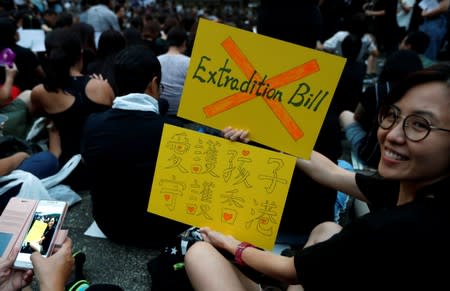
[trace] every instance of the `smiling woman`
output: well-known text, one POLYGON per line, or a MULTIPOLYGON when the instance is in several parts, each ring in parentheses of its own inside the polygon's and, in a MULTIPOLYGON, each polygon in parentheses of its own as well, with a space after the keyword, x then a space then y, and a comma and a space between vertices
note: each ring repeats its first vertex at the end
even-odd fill
MULTIPOLYGON (((265 275, 293 284, 288 290, 391 290, 436 290, 448 281, 440 264, 446 263, 450 257, 448 226, 450 222, 450 199, 448 192, 450 185, 450 64, 440 64, 411 75, 393 90, 379 116, 378 138, 381 149, 381 159, 378 167, 379 175, 369 176, 353 173, 339 167, 318 152, 313 152, 310 160, 298 159, 297 166, 318 182, 368 202, 372 211, 342 227, 332 222, 325 222, 314 228, 304 249, 299 251, 291 258, 284 257, 250 247, 230 236, 205 228, 199 229, 205 241, 194 244, 185 255, 185 266, 192 284, 196 290, 260 290, 258 285, 239 270, 243 264, 265 275), (233 266, 217 249, 234 254, 239 266, 233 266), (345 268, 335 268, 342 261, 347 263, 345 268), (350 274, 352 279, 342 280, 350 274), (199 257, 206 258, 200 262, 199 257)), ((247 135, 240 130, 227 129, 227 136, 239 136, 242 141, 247 135)))

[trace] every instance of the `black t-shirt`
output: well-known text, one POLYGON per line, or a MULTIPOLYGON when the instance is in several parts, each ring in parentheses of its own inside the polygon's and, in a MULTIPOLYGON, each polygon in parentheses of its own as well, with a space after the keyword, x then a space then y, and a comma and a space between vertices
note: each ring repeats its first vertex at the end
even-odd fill
POLYGON ((146 247, 158 247, 188 228, 188 226, 148 212, 147 209, 154 172, 158 155, 163 126, 166 121, 177 124, 154 112, 133 110, 110 109, 102 113, 93 113, 86 122, 81 145, 81 152, 87 167, 88 176, 92 179, 91 195, 93 216, 100 228, 108 238, 119 243, 130 244, 146 247))
POLYGON ((448 285, 446 266, 450 258, 450 238, 448 228, 450 220, 450 210, 448 194, 450 178, 443 180, 425 189, 411 202, 397 207, 391 197, 393 191, 385 192, 387 184, 378 178, 357 175, 357 182, 361 192, 370 189, 370 193, 367 197, 375 198, 375 194, 383 196, 376 204, 380 203, 379 210, 367 214, 344 227, 342 231, 328 240, 304 249, 295 256, 295 266, 299 282, 304 286, 305 290, 442 290, 442 286, 448 285))

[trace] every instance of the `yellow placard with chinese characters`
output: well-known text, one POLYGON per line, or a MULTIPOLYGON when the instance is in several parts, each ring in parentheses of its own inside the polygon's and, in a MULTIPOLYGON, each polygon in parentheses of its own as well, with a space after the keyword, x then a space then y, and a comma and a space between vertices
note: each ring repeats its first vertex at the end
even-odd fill
POLYGON ((197 31, 192 54, 178 113, 182 117, 221 130, 228 126, 250 130, 250 139, 278 150, 308 159, 315 143, 345 63, 345 59, 331 54, 307 48, 207 20, 201 19, 197 31))
POLYGON ((166 124, 164 128, 147 211, 194 226, 207 226, 227 234, 231 234, 240 240, 249 242, 266 249, 273 249, 296 160, 294 157, 276 152, 198 132, 166 124))

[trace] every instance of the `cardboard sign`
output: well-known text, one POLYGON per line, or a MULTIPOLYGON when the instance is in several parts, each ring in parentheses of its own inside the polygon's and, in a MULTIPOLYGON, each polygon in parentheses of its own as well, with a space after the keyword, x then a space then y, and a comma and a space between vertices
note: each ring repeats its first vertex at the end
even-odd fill
POLYGON ((331 54, 307 48, 207 20, 201 19, 198 29, 178 113, 179 116, 221 130, 230 125, 235 128, 248 129, 250 133, 250 139, 275 149, 304 158, 309 158, 324 119, 345 63, 345 59, 331 54))
POLYGON ((45 32, 41 29, 18 29, 17 31, 19 35, 19 40, 17 44, 23 47, 31 49, 34 52, 43 52, 46 50, 45 47, 45 32))
POLYGON ((294 157, 276 152, 198 132, 166 124, 164 128, 147 211, 194 226, 207 226, 227 234, 231 234, 240 240, 249 242, 266 249, 270 249, 274 246, 283 210, 296 160, 294 157))

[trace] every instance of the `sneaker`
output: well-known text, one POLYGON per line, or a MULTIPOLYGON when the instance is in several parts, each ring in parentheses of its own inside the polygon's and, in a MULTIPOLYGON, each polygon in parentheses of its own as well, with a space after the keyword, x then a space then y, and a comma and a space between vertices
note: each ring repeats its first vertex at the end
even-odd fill
POLYGON ((88 281, 84 280, 77 280, 79 281, 75 281, 67 285, 66 284, 65 290, 68 291, 84 291, 90 287, 88 281))
POLYGON ((79 251, 74 253, 73 252, 74 261, 75 259, 74 266, 74 271, 71 278, 66 285, 65 288, 66 291, 82 291, 86 290, 89 286, 89 283, 85 278, 83 271, 83 267, 86 260, 86 256, 83 252, 79 251))

